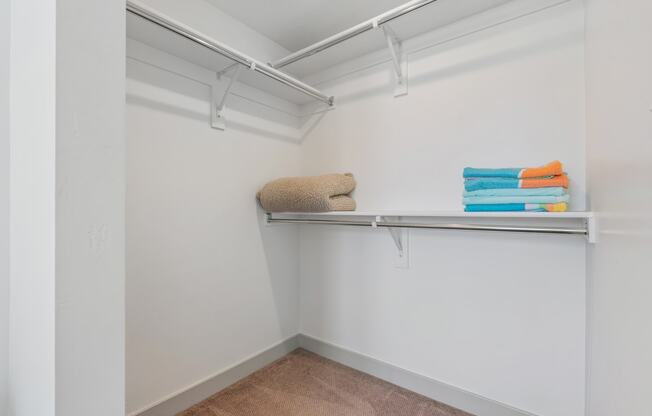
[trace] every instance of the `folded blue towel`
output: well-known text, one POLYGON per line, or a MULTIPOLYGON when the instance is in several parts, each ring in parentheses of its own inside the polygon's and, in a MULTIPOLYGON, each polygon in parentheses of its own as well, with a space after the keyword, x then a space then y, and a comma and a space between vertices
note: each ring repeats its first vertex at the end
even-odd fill
POLYGON ((560 196, 489 196, 467 197, 463 198, 464 205, 483 204, 514 204, 512 203, 521 204, 551 204, 565 202, 569 202, 569 195, 564 195, 560 196))
POLYGON ((495 196, 562 196, 567 193, 566 189, 562 187, 551 187, 549 188, 529 188, 531 189, 517 188, 491 189, 482 189, 474 191, 465 191, 463 196, 466 197, 495 196))
POLYGON ((464 208, 466 212, 506 212, 510 211, 525 212, 565 212, 567 209, 567 203, 559 203, 557 204, 486 204, 468 205, 464 208))

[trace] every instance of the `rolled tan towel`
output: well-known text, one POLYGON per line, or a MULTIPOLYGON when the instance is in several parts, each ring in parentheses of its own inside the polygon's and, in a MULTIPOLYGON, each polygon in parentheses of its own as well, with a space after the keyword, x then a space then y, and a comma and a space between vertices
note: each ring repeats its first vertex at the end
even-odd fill
POLYGON ((344 174, 331 174, 309 177, 288 177, 275 180, 266 184, 256 195, 262 207, 268 212, 316 212, 339 211, 354 211, 356 206, 355 201, 348 195, 356 188, 356 183, 351 173, 344 174))

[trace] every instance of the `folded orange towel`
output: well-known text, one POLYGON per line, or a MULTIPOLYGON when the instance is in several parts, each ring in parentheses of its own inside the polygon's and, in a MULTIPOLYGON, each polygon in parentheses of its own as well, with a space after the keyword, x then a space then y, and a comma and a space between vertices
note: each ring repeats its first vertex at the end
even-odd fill
POLYGON ((556 160, 547 164, 545 166, 533 168, 478 168, 468 167, 464 169, 463 177, 467 179, 474 178, 506 178, 517 179, 534 178, 555 176, 563 174, 563 167, 561 162, 556 160))
POLYGON ((520 179, 530 178, 534 178, 563 175, 563 167, 560 161, 556 160, 556 161, 551 162, 544 166, 536 168, 526 168, 521 172, 520 179))
POLYGON ((569 180, 566 174, 561 174, 561 175, 550 177, 552 178, 540 178, 520 179, 520 188, 532 188, 555 187, 560 187, 569 188, 569 180))

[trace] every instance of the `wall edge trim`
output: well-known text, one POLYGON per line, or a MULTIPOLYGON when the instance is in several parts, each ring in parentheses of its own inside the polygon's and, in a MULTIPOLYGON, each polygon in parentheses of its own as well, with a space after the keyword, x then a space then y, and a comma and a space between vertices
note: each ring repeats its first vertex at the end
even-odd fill
POLYGON ((487 416, 536 416, 536 415, 463 389, 411 371, 372 357, 306 334, 298 334, 285 339, 226 368, 209 377, 170 395, 141 409, 128 413, 127 416, 172 416, 204 400, 218 392, 277 360, 296 349, 301 348, 337 362, 438 401, 476 415, 487 416))
POLYGON ((275 344, 244 359, 233 365, 221 370, 210 376, 163 398, 145 407, 127 414, 127 416, 172 416, 204 400, 218 392, 277 360, 299 347, 299 335, 293 335, 275 344))
POLYGON ((536 416, 536 415, 463 389, 411 371, 369 356, 320 339, 306 334, 299 334, 298 338, 300 347, 306 350, 381 379, 425 396, 432 399, 476 415, 487 416, 536 416))

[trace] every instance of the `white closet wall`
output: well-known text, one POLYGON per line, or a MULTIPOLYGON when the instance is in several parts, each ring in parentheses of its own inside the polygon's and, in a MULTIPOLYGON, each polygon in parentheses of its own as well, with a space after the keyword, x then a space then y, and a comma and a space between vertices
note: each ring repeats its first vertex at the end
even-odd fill
MULTIPOLYGON (((373 357, 516 408, 547 416, 574 416, 584 413, 585 349, 585 241, 577 237, 411 231, 411 269, 394 268, 395 247, 387 234, 376 230, 281 226, 265 227, 253 197, 260 185, 277 176, 343 171, 355 172, 359 185, 355 195, 360 209, 461 210, 462 170, 465 165, 536 165, 558 158, 565 162, 572 181, 572 210, 585 209, 585 132, 584 15, 581 1, 575 1, 409 56, 409 96, 394 98, 389 63, 359 71, 353 68, 365 60, 311 76, 308 81, 337 97, 337 108, 324 114, 299 144, 276 127, 293 118, 236 96, 229 102, 240 114, 223 133, 209 128, 209 88, 191 77, 200 69, 132 41, 127 67, 127 411, 134 415, 299 332, 373 357)), ((264 61, 287 54, 281 47, 201 1, 182 4, 167 0, 148 0, 150 6, 264 61)), ((501 16, 518 14, 518 5, 495 14, 501 16)))
MULTIPOLYGON (((411 269, 394 268, 396 249, 387 232, 347 228, 304 226, 301 231, 301 333, 356 351, 537 415, 576 416, 584 413, 585 333, 585 240, 567 237, 426 231, 411 231, 411 269)), ((350 171, 356 173, 358 209, 461 210, 463 166, 538 165, 557 158, 564 161, 572 181, 572 210, 585 209, 585 152, 584 17, 581 1, 574 2, 409 56, 409 96, 393 98, 389 63, 341 77, 332 82, 317 82, 345 72, 345 68, 310 77, 316 86, 337 96, 337 109, 327 113, 302 145, 303 174, 335 171, 350 171)))
POLYGON ((588 167, 592 209, 597 212, 600 223, 599 242, 589 252, 589 390, 589 412, 590 416, 637 415, 649 414, 650 374, 652 370, 652 332, 650 328, 652 282, 651 273, 652 221, 649 214, 652 201, 649 180, 652 157, 652 52, 650 48, 652 3, 645 0, 635 0, 624 3, 605 0, 587 0, 587 5, 588 143, 588 167))
POLYGON ((10 207, 11 213, 10 236, 10 415, 115 415, 124 412, 124 98, 125 29, 124 2, 117 0, 11 0, 10 111, 10 207))
MULTIPOLYGON (((125 76, 125 17, 124 2, 120 0, 56 0, 56 152, 55 181, 56 285, 55 295, 56 307, 56 415, 84 415, 110 416, 124 413, 125 381, 125 212, 125 76)), ((23 95, 32 104, 38 93, 23 95)), ((36 50, 31 32, 27 48, 36 50)))
POLYGON ((9 85, 10 25, 10 1, 5 1, 0 4, 0 414, 8 413, 7 392, 8 385, 9 313, 9 85))
MULTIPOLYGON (((174 73, 130 57, 127 64, 127 258, 127 414, 137 412, 211 377, 231 366, 296 334, 298 330, 298 231, 292 227, 273 229, 262 226, 254 194, 269 178, 300 174, 300 149, 297 143, 264 127, 288 115, 232 96, 228 105, 257 116, 248 124, 237 123, 227 114, 227 131, 210 129, 209 87, 183 76, 200 70, 188 64, 174 73)), ((202 1, 152 1, 147 2, 154 8, 262 60, 287 54, 281 47, 202 1)), ((167 58, 146 48, 147 58, 167 58)))
POLYGON ((55 131, 56 13, 54 2, 11 0, 10 91, 10 209, 11 213, 10 234, 10 321, 9 345, 11 361, 9 370, 10 384, 10 411, 16 414, 54 415, 55 405, 54 369, 55 365, 55 335, 54 320, 55 310, 54 231, 54 176, 55 131), (43 40, 39 48, 32 48, 32 36, 43 40), (39 95, 38 106, 28 97, 39 95), (34 122, 34 111, 39 111, 39 123, 34 122))

